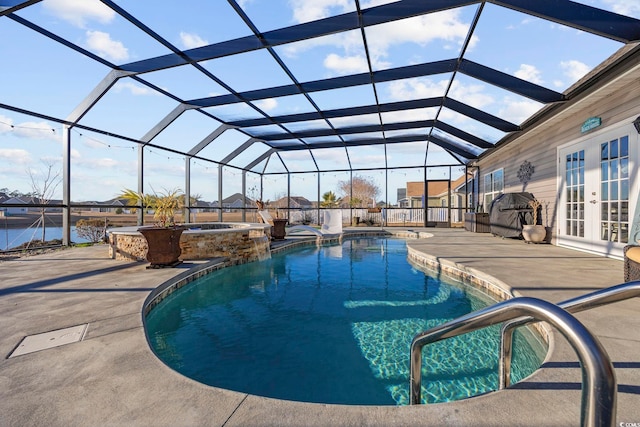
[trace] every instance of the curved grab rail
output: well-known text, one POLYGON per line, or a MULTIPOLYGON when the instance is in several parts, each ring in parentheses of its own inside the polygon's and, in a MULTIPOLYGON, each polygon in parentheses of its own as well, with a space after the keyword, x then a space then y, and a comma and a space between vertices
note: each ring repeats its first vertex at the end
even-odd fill
POLYGON ((410 377, 410 403, 413 405, 421 403, 421 369, 422 349, 425 345, 506 321, 525 316, 547 321, 562 333, 577 353, 582 372, 581 425, 596 426, 611 426, 615 420, 617 392, 615 372, 609 357, 602 345, 578 320, 566 311, 551 303, 539 299, 527 297, 521 297, 508 300, 458 318, 416 335, 411 344, 410 377))
MULTIPOLYGON (((558 306, 570 313, 576 313, 631 298, 640 296, 640 281, 634 281, 621 284, 597 291, 559 303, 558 306)), ((524 317, 505 322, 501 329, 499 371, 499 389, 504 389, 510 385, 511 377, 511 369, 513 338, 513 334, 516 328, 535 321, 532 317, 524 317)))

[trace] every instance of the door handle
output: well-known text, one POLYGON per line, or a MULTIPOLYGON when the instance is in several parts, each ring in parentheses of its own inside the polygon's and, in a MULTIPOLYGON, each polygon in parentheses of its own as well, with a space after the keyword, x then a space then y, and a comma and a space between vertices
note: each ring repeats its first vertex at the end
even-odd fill
POLYGON ((597 202, 597 200, 591 200, 590 203, 592 204, 596 204, 597 202))

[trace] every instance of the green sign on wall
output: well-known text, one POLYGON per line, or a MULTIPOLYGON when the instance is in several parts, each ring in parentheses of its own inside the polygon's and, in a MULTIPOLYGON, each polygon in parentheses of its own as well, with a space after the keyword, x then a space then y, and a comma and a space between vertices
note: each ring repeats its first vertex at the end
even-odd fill
POLYGON ((599 127, 601 124, 601 118, 599 117, 591 117, 584 122, 581 128, 581 132, 583 133, 595 128, 599 127))

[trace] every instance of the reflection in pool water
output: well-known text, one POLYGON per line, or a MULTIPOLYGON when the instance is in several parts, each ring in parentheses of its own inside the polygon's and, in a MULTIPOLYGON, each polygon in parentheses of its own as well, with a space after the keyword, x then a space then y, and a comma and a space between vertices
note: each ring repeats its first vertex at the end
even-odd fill
MULTIPOLYGON (((318 248, 310 247, 273 256, 270 260, 236 266, 214 272, 176 291, 154 308, 146 318, 147 333, 154 351, 167 365, 189 377, 209 385, 273 398, 324 403, 383 405, 409 404, 409 347, 414 334, 493 303, 488 297, 467 286, 420 271, 407 262, 405 241, 392 239, 357 239, 346 241, 340 246, 318 248)), ((423 400, 430 403, 460 399, 497 389, 499 325, 427 346, 423 352, 423 400)), ((538 369, 546 349, 527 331, 516 333, 513 373, 514 382, 538 369)))

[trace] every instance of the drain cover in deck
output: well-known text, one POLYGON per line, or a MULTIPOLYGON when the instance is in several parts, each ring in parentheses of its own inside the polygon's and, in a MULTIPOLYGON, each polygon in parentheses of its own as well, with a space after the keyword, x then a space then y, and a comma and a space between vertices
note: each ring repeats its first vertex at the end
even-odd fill
POLYGON ((87 324, 80 325, 25 337, 16 349, 12 353, 9 358, 56 347, 80 341, 83 339, 88 326, 87 324))

